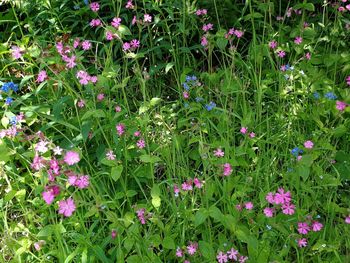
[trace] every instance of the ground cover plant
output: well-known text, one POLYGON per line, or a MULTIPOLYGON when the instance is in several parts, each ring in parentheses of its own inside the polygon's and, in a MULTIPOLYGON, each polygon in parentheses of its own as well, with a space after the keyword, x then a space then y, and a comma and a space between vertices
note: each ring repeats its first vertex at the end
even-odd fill
POLYGON ((96 1, 2 0, 0 7, 0 99, 1 103, 0 142, 0 262, 192 262, 350 262, 350 142, 350 1, 215 0, 201 1, 171 0, 100 0, 96 1))

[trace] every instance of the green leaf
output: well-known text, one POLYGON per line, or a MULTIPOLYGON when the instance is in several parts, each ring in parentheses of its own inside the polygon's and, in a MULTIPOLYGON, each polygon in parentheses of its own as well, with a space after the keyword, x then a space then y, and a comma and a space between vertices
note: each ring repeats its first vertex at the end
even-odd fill
POLYGON ((39 231, 39 234, 38 232, 37 237, 46 237, 51 236, 54 230, 54 226, 52 225, 48 225, 44 227, 39 231))
POLYGON ((151 193, 152 201, 152 205, 157 209, 159 208, 161 204, 161 200, 160 195, 161 197, 161 192, 159 187, 156 183, 152 188, 151 193))
POLYGON ((199 241, 199 247, 200 251, 204 258, 208 259, 209 260, 215 260, 215 253, 212 245, 211 245, 207 242, 203 241, 199 241))
POLYGON ((117 181, 120 177, 122 173, 123 169, 123 166, 122 165, 118 165, 113 167, 112 166, 111 172, 111 176, 114 181, 117 181))
POLYGON ((130 32, 129 28, 124 25, 120 25, 118 28, 118 32, 122 33, 121 34, 125 36, 130 35, 131 35, 131 30, 130 32))
POLYGON ((154 163, 159 162, 162 160, 159 157, 155 156, 153 156, 145 154, 146 155, 141 155, 140 158, 141 161, 145 163, 154 163))
POLYGON ((200 225, 205 222, 205 221, 208 217, 209 215, 207 210, 205 209, 199 209, 196 213, 194 220, 194 223, 196 227, 200 225))
POLYGON ((102 109, 98 109, 96 110, 88 111, 83 115, 82 120, 89 119, 87 118, 93 117, 98 118, 102 118, 106 117, 106 115, 102 109))
POLYGON ((224 50, 226 47, 228 43, 228 40, 225 38, 218 38, 216 41, 216 43, 219 49, 224 50))
POLYGON ((8 148, 6 144, 1 140, 0 141, 0 161, 2 161, 6 163, 7 162, 10 160, 10 156, 9 158, 10 153, 8 148))
POLYGON ((171 62, 169 64, 168 62, 165 68, 165 73, 168 73, 171 68, 173 68, 174 64, 175 63, 171 62))
POLYGON ((164 248, 169 249, 175 249, 175 244, 174 239, 170 236, 168 236, 163 239, 163 243, 162 244, 164 248))

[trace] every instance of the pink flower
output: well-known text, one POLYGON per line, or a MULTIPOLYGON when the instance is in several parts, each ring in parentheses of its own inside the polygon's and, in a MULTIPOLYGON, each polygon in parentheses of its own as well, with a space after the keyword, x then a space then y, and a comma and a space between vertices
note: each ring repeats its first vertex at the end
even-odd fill
POLYGON ((239 262, 241 263, 245 263, 248 259, 248 257, 246 256, 240 256, 239 258, 239 262))
POLYGON ((254 207, 253 203, 251 202, 246 202, 244 205, 247 210, 252 210, 254 207))
POLYGON ((311 141, 309 140, 305 142, 304 143, 304 147, 308 149, 312 149, 314 145, 315 144, 311 141))
POLYGON ((214 156, 219 157, 219 158, 224 156, 224 152, 220 149, 222 148, 217 148, 219 149, 214 150, 214 156))
POLYGON ((265 208, 264 211, 263 211, 266 217, 273 217, 274 211, 275 211, 274 208, 265 208))
POLYGON ((269 48, 274 49, 276 48, 278 44, 277 41, 273 40, 274 41, 270 41, 269 44, 269 48))
POLYGON ((350 74, 348 77, 347 75, 346 81, 347 85, 349 85, 350 87, 350 74))
POLYGON ((121 18, 117 17, 119 18, 113 18, 112 23, 111 21, 111 25, 117 29, 118 29, 121 23, 121 18))
POLYGON ((140 47, 140 42, 138 41, 140 40, 134 39, 130 42, 131 47, 135 49, 136 49, 140 47))
POLYGON ((279 51, 277 51, 277 53, 278 57, 282 58, 286 55, 285 51, 281 50, 279 51))
POLYGON ((286 65, 282 65, 280 68, 281 71, 283 72, 287 70, 287 69, 286 65))
POLYGON ((302 43, 303 40, 302 37, 299 36, 295 38, 294 43, 298 45, 302 43))
POLYGON ((91 10, 95 12, 97 12, 98 11, 100 7, 99 3, 95 2, 92 2, 90 5, 91 10))
POLYGON ((350 4, 349 4, 345 6, 348 11, 350 11, 350 4))
POLYGON ((232 260, 237 260, 238 252, 238 251, 233 248, 232 248, 228 251, 227 252, 228 258, 232 260))
POLYGON ((300 161, 302 159, 302 155, 298 155, 297 157, 297 161, 300 161))
POLYGON ((13 58, 14 59, 18 59, 22 57, 22 53, 21 49, 17 46, 12 46, 11 49, 11 54, 13 58))
POLYGON ((66 57, 65 62, 67 63, 66 66, 66 67, 70 69, 75 67, 76 65, 76 61, 75 63, 76 56, 72 55, 74 56, 68 57, 66 57))
POLYGON ((310 230, 310 225, 309 227, 308 223, 304 222, 299 222, 298 225, 298 232, 301 234, 306 234, 304 235, 308 234, 308 233, 310 230))
POLYGON ((317 221, 314 221, 312 224, 312 231, 316 232, 320 231, 323 227, 323 224, 317 221))
POLYGON ((84 51, 85 50, 89 50, 91 47, 91 42, 87 40, 86 40, 84 41, 83 41, 81 45, 84 51))
POLYGON ((45 202, 49 205, 52 203, 55 197, 55 195, 54 195, 52 190, 47 190, 49 191, 44 191, 42 194, 42 196, 45 202))
POLYGON ((189 179, 187 182, 182 183, 181 188, 183 191, 189 191, 193 190, 192 183, 191 179, 190 181, 189 179))
POLYGON ((209 23, 208 24, 204 24, 202 28, 202 29, 204 32, 208 32, 208 31, 213 29, 213 24, 209 23))
POLYGON ((283 204, 281 208, 282 208, 282 212, 283 214, 292 215, 295 213, 295 205, 290 203, 287 203, 283 204))
POLYGON ((34 157, 33 161, 31 165, 31 169, 32 167, 33 169, 39 171, 37 170, 41 170, 40 169, 45 167, 44 160, 43 158, 36 154, 34 157))
POLYGON ((205 47, 208 45, 208 41, 206 37, 204 35, 201 39, 201 44, 204 48, 205 47))
POLYGON ((216 257, 217 261, 220 263, 224 263, 228 262, 228 259, 226 254, 221 251, 220 251, 216 257))
POLYGON ((73 165, 79 162, 80 160, 80 158, 79 153, 73 151, 69 151, 65 154, 64 158, 64 162, 69 165, 73 165))
POLYGON ((239 30, 235 30, 234 33, 235 34, 237 38, 241 38, 243 36, 244 32, 239 30))
POLYGON ((80 39, 78 38, 76 38, 73 43, 73 47, 76 49, 80 44, 80 39))
POLYGON ((346 224, 350 224, 350 215, 345 218, 345 222, 346 224))
POLYGON ((102 93, 99 93, 97 96, 97 100, 101 102, 104 98, 106 96, 102 93))
POLYGON ((116 156, 113 152, 112 150, 111 150, 107 152, 106 155, 106 159, 109 160, 115 160, 116 156))
POLYGON ((179 194, 180 190, 177 185, 174 185, 173 188, 174 194, 176 198, 179 194))
POLYGON ((38 251, 40 251, 43 245, 44 246, 46 244, 45 240, 39 240, 39 241, 34 243, 34 248, 38 251))
POLYGON ((305 238, 301 238, 303 239, 300 239, 296 242, 298 242, 298 246, 301 247, 306 247, 307 245, 307 239, 305 238))
POLYGON ((143 20, 144 22, 148 22, 151 23, 152 21, 152 16, 148 14, 144 14, 144 19, 143 20))
POLYGON ((139 149, 141 149, 145 148, 146 144, 145 146, 145 142, 144 139, 139 139, 141 140, 138 140, 136 144, 139 149))
POLYGON ((270 192, 266 195, 265 199, 271 204, 273 204, 275 202, 274 199, 274 194, 271 192, 270 192))
POLYGON ((187 247, 187 251, 189 255, 194 255, 196 252, 198 248, 198 244, 196 242, 192 243, 194 242, 190 242, 190 243, 187 247))
POLYGON ((254 138, 255 137, 255 133, 253 132, 252 131, 249 135, 250 138, 254 138))
POLYGON ((134 134, 135 137, 140 137, 141 136, 141 132, 139 131, 135 131, 134 134))
POLYGON ((308 60, 312 59, 311 58, 311 56, 310 52, 308 52, 305 54, 305 58, 308 60))
POLYGON ((143 208, 140 209, 136 211, 138 217, 141 224, 146 224, 145 213, 145 209, 143 208))
POLYGON ((282 188, 279 188, 277 193, 275 194, 274 199, 275 204, 282 204, 289 203, 291 200, 291 195, 289 191, 288 192, 284 192, 286 191, 282 188))
POLYGON ((106 34, 106 39, 109 41, 113 40, 114 36, 112 32, 111 31, 107 31, 106 34))
POLYGON ((180 250, 179 246, 176 250, 176 255, 175 253, 176 257, 183 257, 183 252, 181 248, 180 250))
POLYGON ((76 181, 75 183, 75 187, 76 186, 81 189, 87 188, 89 185, 89 176, 87 175, 81 175, 83 176, 79 176, 76 181))
POLYGON ((134 7, 134 6, 131 0, 129 0, 126 5, 125 8, 129 9, 133 9, 134 7))
POLYGON ((137 22, 137 17, 135 16, 133 16, 132 23, 132 25, 135 25, 137 22))
POLYGON ((183 92, 183 97, 184 99, 188 99, 190 95, 188 95, 190 94, 186 91, 183 92))
POLYGON ((112 240, 113 239, 115 239, 117 235, 117 231, 116 230, 112 230, 111 233, 112 240))
POLYGON ((96 83, 98 79, 97 76, 90 76, 90 80, 94 85, 96 83))
POLYGON ((90 75, 86 72, 81 70, 79 71, 78 71, 76 75, 79 80, 79 83, 83 85, 87 85, 91 79, 90 75))
POLYGON ((36 82, 40 83, 47 79, 47 74, 45 70, 41 70, 43 71, 40 71, 37 77, 37 78, 36 82))
POLYGON ((85 105, 85 101, 82 99, 80 99, 77 103, 77 104, 79 108, 83 108, 85 105))
POLYGON ((344 111, 347 106, 348 106, 347 103, 346 103, 342 101, 336 101, 336 109, 340 111, 344 111))
POLYGON ((78 178, 77 175, 76 175, 73 173, 72 173, 68 175, 68 183, 73 186, 76 186, 76 182, 78 178))
POLYGON ((116 125, 116 129, 119 136, 123 135, 125 131, 125 125, 121 123, 120 123, 116 125))
POLYGON ((35 147, 35 149, 37 152, 44 153, 47 151, 48 151, 47 144, 49 143, 46 141, 39 141, 35 147))
POLYGON ((62 214, 66 217, 70 217, 76 209, 76 207, 73 199, 71 198, 66 199, 68 200, 61 200, 59 203, 59 209, 58 213, 61 214, 62 214))
POLYGON ((246 127, 242 127, 240 130, 240 131, 242 134, 246 134, 248 130, 248 128, 246 127))
POLYGON ((120 112, 121 111, 121 107, 120 106, 116 106, 115 109, 116 112, 120 112))
POLYGON ((102 24, 100 19, 92 19, 90 22, 90 26, 93 27, 97 27, 101 25, 102 24))
POLYGON ((233 171, 232 167, 229 163, 225 163, 223 166, 223 175, 226 176, 227 176, 231 175, 233 171))
POLYGON ((125 42, 124 44, 123 42, 123 50, 126 51, 130 49, 131 47, 130 43, 129 42, 125 42))
POLYGON ((199 180, 198 178, 194 178, 193 182, 196 188, 200 189, 204 186, 203 185, 204 182, 199 180))
POLYGON ((242 211, 242 205, 241 204, 237 204, 235 207, 238 211, 242 211))

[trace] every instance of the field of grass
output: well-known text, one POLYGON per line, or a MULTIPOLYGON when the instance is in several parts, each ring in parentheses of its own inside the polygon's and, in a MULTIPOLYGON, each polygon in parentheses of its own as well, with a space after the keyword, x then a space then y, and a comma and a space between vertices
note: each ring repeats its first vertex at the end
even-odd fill
POLYGON ((0 262, 90 262, 165 263, 246 262, 258 263, 307 262, 350 262, 350 1, 224 0, 191 1, 185 0, 0 0, 0 262))

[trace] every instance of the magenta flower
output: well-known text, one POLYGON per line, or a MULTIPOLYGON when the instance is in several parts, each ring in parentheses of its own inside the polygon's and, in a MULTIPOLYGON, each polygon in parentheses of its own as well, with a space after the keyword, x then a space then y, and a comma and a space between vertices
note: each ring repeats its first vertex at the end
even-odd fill
POLYGON ((187 181, 183 183, 182 182, 181 189, 184 191, 189 191, 193 190, 192 183, 192 182, 193 181, 189 180, 187 181))
POLYGON ((214 156, 219 157, 219 158, 224 156, 224 153, 221 148, 217 148, 219 149, 214 150, 214 156))
POLYGON ((49 205, 52 203, 55 197, 55 196, 52 190, 47 190, 49 191, 44 191, 42 194, 42 196, 45 202, 49 205))
POLYGON ((273 40, 274 41, 270 41, 269 44, 269 48, 274 49, 276 48, 278 44, 277 41, 273 40))
POLYGON ((291 195, 289 191, 288 192, 284 192, 286 191, 282 188, 279 188, 277 193, 275 194, 274 198, 275 204, 282 204, 289 203, 291 200, 291 195))
POLYGON ((117 29, 118 29, 121 23, 121 18, 117 17, 119 18, 113 18, 112 23, 111 21, 111 25, 117 29))
POLYGON ((317 221, 314 221, 312 224, 312 231, 316 232, 320 231, 323 227, 323 224, 317 221))
POLYGON ((133 9, 134 7, 134 6, 131 0, 129 0, 126 5, 125 8, 129 9, 133 9))
POLYGON ((134 49, 136 49, 140 47, 140 41, 136 39, 134 39, 130 42, 130 46, 134 49))
POLYGON ((62 214, 66 217, 70 217, 76 209, 76 207, 73 199, 71 198, 66 199, 68 200, 63 200, 59 201, 59 209, 58 213, 61 214, 62 214))
POLYGON ((252 131, 249 135, 250 138, 254 138, 255 137, 255 133, 253 132, 252 131))
POLYGON ((308 149, 312 149, 314 145, 315 144, 311 141, 309 140, 305 142, 304 143, 304 147, 308 149))
POLYGON ((252 210, 254 207, 253 203, 251 202, 246 202, 244 205, 247 210, 252 210))
POLYGON ((75 187, 76 186, 81 189, 87 188, 89 185, 89 176, 87 175, 81 175, 83 176, 79 176, 76 181, 75 183, 75 187))
POLYGON ((47 78, 47 74, 45 70, 41 70, 43 71, 40 71, 37 77, 37 78, 36 82, 40 83, 46 80, 47 78))
POLYGON ((140 209, 136 211, 138 217, 141 224, 146 224, 145 213, 145 209, 143 208, 140 209))
POLYGON ((271 204, 275 203, 274 196, 275 195, 271 192, 270 192, 266 195, 265 199, 271 204))
POLYGON ((91 81, 94 85, 96 83, 98 79, 97 76, 90 76, 90 83, 91 81))
POLYGON ((239 262, 241 263, 245 263, 248 259, 248 257, 246 256, 240 256, 239 258, 239 262))
POLYGON ((311 58, 311 54, 312 53, 308 52, 305 54, 305 58, 308 60, 312 59, 311 58))
POLYGON ((183 257, 183 253, 182 249, 178 247, 176 250, 176 255, 175 253, 176 257, 183 257))
POLYGON ((144 14, 144 18, 143 21, 147 23, 147 22, 151 23, 152 21, 152 16, 148 14, 144 14))
POLYGON ((106 153, 106 159, 109 160, 115 160, 116 156, 113 152, 114 151, 110 150, 106 153))
POLYGON ((183 97, 184 99, 188 99, 190 95, 188 95, 190 94, 186 91, 183 92, 183 97))
POLYGON ((228 176, 232 174, 233 170, 231 164, 227 163, 226 162, 223 166, 223 174, 224 176, 228 176))
POLYGON ((73 186, 77 185, 76 184, 77 179, 78 179, 77 175, 76 175, 73 173, 72 173, 68 175, 68 183, 73 186))
POLYGON ((220 251, 216 257, 217 261, 220 263, 224 263, 228 262, 228 258, 226 254, 221 251, 220 251))
POLYGON ((73 48, 76 49, 80 44, 80 39, 78 38, 76 38, 73 43, 73 48))
POLYGON ((116 112, 120 112, 121 111, 121 107, 120 106, 116 106, 115 109, 116 112))
POLYGON ((287 203, 283 204, 281 208, 282 208, 282 212, 283 214, 292 215, 295 213, 295 205, 290 203, 287 203))
POLYGON ((196 188, 201 189, 203 186, 204 181, 200 181, 198 178, 194 178, 193 182, 196 188))
POLYGON ((125 42, 124 44, 123 42, 123 50, 126 51, 130 49, 131 47, 130 43, 129 42, 125 42))
POLYGON ((90 9, 94 12, 95 12, 99 11, 100 7, 99 3, 97 2, 92 2, 90 5, 90 9))
POLYGON ((240 30, 234 30, 234 33, 237 38, 241 38, 243 36, 244 32, 240 30))
POLYGON ((83 108, 85 105, 85 101, 82 99, 81 99, 77 102, 77 106, 80 108, 83 108))
POLYGON ((112 32, 111 31, 107 31, 106 34, 106 39, 109 41, 113 40, 114 36, 112 32))
POLYGON ((73 151, 69 151, 65 154, 64 158, 64 162, 69 165, 73 165, 79 162, 80 160, 80 158, 79 153, 73 151))
POLYGON ((120 123, 116 125, 116 129, 119 136, 123 135, 125 131, 125 125, 121 123, 120 123))
POLYGON ((139 131, 135 131, 134 134, 135 137, 140 137, 141 136, 141 132, 139 131))
POLYGON ((132 23, 132 25, 135 25, 137 22, 137 17, 135 16, 133 16, 132 23))
POLYGON ((201 44, 204 48, 205 47, 208 45, 208 41, 206 37, 204 35, 201 39, 201 44))
POLYGON ((285 57, 286 54, 285 51, 281 50, 279 51, 277 51, 277 53, 278 57, 282 58, 285 57))
POLYGON ((238 251, 233 248, 232 248, 228 251, 227 252, 228 258, 232 260, 237 260, 238 252, 238 251))
POLYGON ((144 139, 139 139, 141 140, 138 140, 136 144, 139 149, 141 149, 145 148, 146 145, 144 139))
POLYGON ((180 191, 179 187, 176 185, 174 185, 173 188, 174 194, 176 198, 178 195, 179 195, 180 191))
POLYGON ((300 234, 304 234, 306 235, 310 230, 310 225, 309 227, 308 223, 304 222, 299 222, 298 225, 298 231, 300 234))
POLYGON ((301 238, 303 239, 300 239, 296 242, 298 242, 298 246, 301 247, 306 247, 307 245, 307 239, 305 238, 301 238))
POLYGON ((207 32, 213 29, 213 24, 209 23, 208 24, 204 24, 202 28, 203 31, 206 32, 207 32))
POLYGON ((240 131, 242 134, 246 134, 248 130, 248 128, 246 127, 241 127, 240 131))
POLYGON ((67 63, 66 66, 66 67, 70 69, 75 67, 76 65, 76 61, 75 63, 76 57, 77 56, 72 55, 74 56, 68 57, 66 57, 64 61, 67 63))
POLYGON ((303 40, 302 37, 299 36, 295 38, 294 43, 298 45, 302 43, 303 40))
POLYGON ((97 100, 101 102, 102 101, 104 101, 102 100, 106 97, 105 96, 103 93, 99 93, 97 96, 97 100))
POLYGON ((21 49, 17 46, 12 46, 11 49, 11 54, 13 58, 14 59, 18 59, 22 57, 22 53, 21 49))
POLYGON ((102 24, 100 19, 92 19, 90 22, 90 26, 93 27, 97 27, 101 25, 102 24))
POLYGON ((112 230, 111 233, 111 238, 114 239, 115 239, 117 235, 117 231, 116 230, 112 230))
POLYGON ((350 224, 350 215, 345 218, 345 222, 346 224, 350 224))
POLYGON ((349 85, 350 87, 350 74, 348 77, 347 75, 346 81, 347 85, 349 85))
POLYGON ((91 42, 87 40, 86 40, 84 41, 83 41, 81 45, 84 51, 85 50, 89 50, 91 47, 91 42))
POLYGON ((190 255, 194 255, 196 252, 198 248, 198 244, 195 242, 190 242, 190 243, 187 247, 187 253, 190 255))
POLYGON ((275 209, 274 211, 274 208, 265 208, 264 211, 263 211, 266 217, 273 217, 275 209))
POLYGON ((342 101, 336 101, 336 109, 340 111, 344 111, 345 109, 348 105, 348 104, 342 101))

